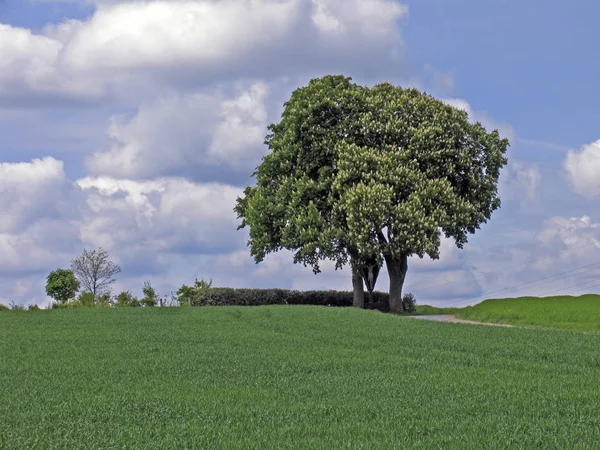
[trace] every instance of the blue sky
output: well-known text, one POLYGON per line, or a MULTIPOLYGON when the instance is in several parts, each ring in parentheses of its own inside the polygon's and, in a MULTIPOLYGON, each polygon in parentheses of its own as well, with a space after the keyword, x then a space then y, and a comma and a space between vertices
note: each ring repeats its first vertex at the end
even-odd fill
MULTIPOLYGON (((600 5, 590 0, 569 3, 504 0, 405 0, 221 0, 128 2, 117 0, 0 0, 0 278, 2 303, 45 304, 44 277, 49 271, 66 266, 84 248, 105 247, 124 268, 114 290, 128 289, 139 295, 144 281, 150 279, 163 295, 196 278, 211 278, 219 286, 350 289, 349 273, 327 266, 320 276, 292 263, 288 251, 273 255, 257 266, 248 255, 245 232, 237 230, 233 204, 265 150, 262 143, 268 124, 277 120, 291 91, 314 77, 339 72, 368 85, 383 81, 422 89, 468 112, 471 118, 509 138, 512 145, 500 185, 503 205, 461 251, 443 241, 440 261, 410 259, 406 290, 415 293, 418 302, 443 305, 475 303, 485 297, 595 292, 600 268, 600 202, 600 121, 596 18, 600 16, 600 5)), ((382 271, 377 288, 387 290, 386 274, 382 271)))

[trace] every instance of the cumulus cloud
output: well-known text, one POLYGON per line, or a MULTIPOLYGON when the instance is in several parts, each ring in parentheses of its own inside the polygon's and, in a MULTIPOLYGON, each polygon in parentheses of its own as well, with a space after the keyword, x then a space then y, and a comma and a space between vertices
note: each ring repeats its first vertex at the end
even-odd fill
POLYGON ((66 75, 60 68, 58 62, 59 56, 63 49, 63 44, 59 41, 50 37, 34 33, 27 29, 15 27, 0 23, 0 53, 2 57, 0 61, 0 101, 4 104, 27 104, 22 96, 27 93, 35 94, 38 101, 46 102, 55 101, 59 98, 77 98, 81 100, 93 100, 102 94, 102 88, 90 82, 88 78, 66 75))
POLYGON ((131 2, 99 6, 92 18, 79 26, 73 26, 62 59, 67 66, 79 69, 134 69, 170 66, 174 64, 200 63, 212 66, 229 63, 237 56, 241 56, 259 47, 268 46, 270 42, 282 39, 289 30, 298 13, 299 2, 295 0, 279 1, 236 1, 226 0, 221 2, 205 1, 176 1, 131 2))
POLYGON ((542 176, 538 167, 534 164, 527 164, 518 160, 514 161, 509 158, 508 166, 502 171, 499 183, 499 192, 503 202, 507 202, 519 205, 522 209, 527 208, 537 200, 542 176))
POLYGON ((351 69, 365 72, 385 60, 392 73, 398 74, 398 66, 390 67, 392 53, 400 47, 397 19, 407 14, 407 8, 396 1, 386 0, 361 1, 317 0, 308 3, 303 0, 180 0, 174 1, 157 0, 149 2, 99 2, 93 14, 89 18, 81 20, 68 19, 61 23, 47 25, 41 33, 35 34, 30 30, 0 24, 0 47, 3 57, 0 68, 0 101, 23 101, 60 95, 82 100, 108 100, 139 83, 152 79, 160 85, 176 86, 210 84, 217 78, 233 80, 241 73, 254 78, 275 78, 291 73, 312 76, 337 64, 336 70, 351 69), (332 27, 337 30, 332 37, 332 27))
POLYGON ((87 168, 93 174, 101 174, 129 178, 147 178, 175 172, 179 169, 200 168, 207 166, 225 165, 233 168, 250 170, 255 166, 263 152, 262 145, 267 124, 267 112, 265 102, 269 88, 265 83, 257 82, 245 88, 239 86, 234 98, 227 98, 219 92, 182 94, 170 92, 150 104, 142 105, 132 119, 115 116, 111 118, 108 133, 114 143, 109 151, 96 153, 87 158, 87 168))
POLYGON ((574 191, 579 194, 588 197, 597 197, 600 193, 600 178, 598 175, 600 172, 600 140, 599 140, 583 146, 578 150, 570 150, 566 158, 563 163, 563 168, 566 173, 567 178, 574 191))
POLYGON ((36 159, 29 163, 0 163, 0 209, 2 213, 0 217, 0 232, 7 233, 13 233, 24 228, 34 220, 46 217, 53 217, 60 215, 65 206, 67 189, 63 163, 51 157, 36 159))
POLYGON ((587 250, 588 254, 597 254, 597 249, 600 248, 600 224, 595 222, 588 216, 585 216, 568 218, 562 217, 554 217, 546 221, 542 230, 538 233, 537 238, 540 243, 546 247, 550 247, 560 250, 567 250, 571 249, 583 250, 574 255, 567 255, 579 259, 584 255, 587 250))
POLYGON ((214 183, 200 184, 177 178, 164 178, 143 182, 105 177, 80 179, 76 183, 86 192, 86 202, 89 212, 84 215, 80 231, 81 242, 95 247, 99 246, 121 252, 130 251, 208 253, 241 245, 242 236, 236 232, 235 216, 232 211, 237 197, 242 193, 239 188, 214 183))

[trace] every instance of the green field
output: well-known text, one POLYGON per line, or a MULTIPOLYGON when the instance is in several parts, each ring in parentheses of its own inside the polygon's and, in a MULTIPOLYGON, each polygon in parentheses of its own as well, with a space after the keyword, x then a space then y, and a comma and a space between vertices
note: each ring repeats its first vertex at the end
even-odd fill
POLYGON ((564 331, 490 327, 429 322, 351 308, 273 306, 259 307, 89 309, 0 312, 0 449, 56 448, 176 449, 353 448, 600 448, 600 335, 564 331))
POLYGON ((592 332, 600 332, 600 295, 589 294, 576 297, 568 296, 537 298, 539 297, 528 297, 501 299, 492 299, 484 301, 472 307, 466 307, 453 313, 458 317, 470 320, 483 322, 506 323, 517 325, 567 329, 592 332))

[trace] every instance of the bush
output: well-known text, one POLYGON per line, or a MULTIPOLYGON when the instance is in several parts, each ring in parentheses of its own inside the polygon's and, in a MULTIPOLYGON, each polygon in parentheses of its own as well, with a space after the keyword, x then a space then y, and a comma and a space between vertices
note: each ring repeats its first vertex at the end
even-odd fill
POLYGON ((97 296, 95 301, 94 306, 105 307, 111 307, 112 300, 111 297, 111 292, 107 292, 105 293, 97 296))
POLYGON ((53 309, 64 309, 79 308, 86 307, 81 303, 77 300, 73 300, 65 303, 53 303, 52 306, 53 309))
POLYGON ((40 309, 38 305, 36 304, 31 304, 33 305, 29 305, 28 310, 33 311, 39 311, 40 309))
POLYGON ((404 312, 409 312, 409 313, 417 311, 416 310, 416 300, 413 294, 412 293, 408 293, 403 296, 402 301, 402 305, 404 312))
POLYGON ((123 291, 115 297, 114 304, 115 307, 137 307, 141 306, 138 299, 132 295, 130 291, 123 291))
POLYGON ((6 310, 10 310, 11 309, 7 306, 1 303, 0 304, 0 311, 6 310))
POLYGON ((182 285, 176 293, 175 299, 179 304, 181 306, 185 306, 192 305, 200 298, 211 288, 212 284, 212 279, 208 282, 203 280, 199 281, 196 279, 193 286, 182 285))
POLYGON ((95 300, 95 296, 90 292, 81 292, 75 302, 71 302, 63 303, 69 307, 75 307, 79 306, 86 307, 91 307, 95 306, 96 301, 95 300), (72 303, 78 303, 76 305, 72 303))
POLYGON ((148 307, 154 307, 158 302, 159 304, 160 299, 155 290, 151 285, 150 281, 146 281, 144 284, 142 291, 143 291, 144 297, 140 301, 140 305, 148 307))
MULTIPOLYGON (((238 289, 228 288, 210 288, 192 301, 194 306, 247 306, 270 305, 315 305, 339 307, 348 307, 353 305, 353 293, 348 291, 304 291, 280 289, 252 289, 242 288, 238 289)), ((373 303, 385 307, 388 303, 388 294, 380 292, 373 292, 373 303)))

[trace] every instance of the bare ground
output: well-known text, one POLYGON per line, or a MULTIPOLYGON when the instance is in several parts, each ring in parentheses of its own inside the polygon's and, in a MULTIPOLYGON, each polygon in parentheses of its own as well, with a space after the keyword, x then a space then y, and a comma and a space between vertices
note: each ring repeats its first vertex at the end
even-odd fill
POLYGON ((453 315, 415 315, 410 317, 417 319, 436 321, 440 322, 461 323, 479 325, 497 326, 508 327, 513 327, 513 325, 508 324, 486 323, 460 319, 453 315))

